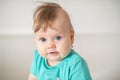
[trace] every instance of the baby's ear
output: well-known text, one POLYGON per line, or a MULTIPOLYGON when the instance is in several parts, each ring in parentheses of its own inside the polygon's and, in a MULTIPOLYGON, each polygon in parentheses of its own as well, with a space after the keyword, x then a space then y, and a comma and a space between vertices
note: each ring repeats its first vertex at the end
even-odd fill
POLYGON ((74 42, 74 31, 71 31, 71 44, 75 43, 74 42))

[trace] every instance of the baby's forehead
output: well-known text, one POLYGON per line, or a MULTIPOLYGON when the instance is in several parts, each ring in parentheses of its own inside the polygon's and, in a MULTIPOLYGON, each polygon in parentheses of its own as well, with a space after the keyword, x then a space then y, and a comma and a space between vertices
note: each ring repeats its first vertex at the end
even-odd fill
POLYGON ((61 24, 58 23, 58 25, 56 22, 55 24, 49 25, 42 25, 41 27, 37 32, 41 33, 45 33, 51 31, 58 33, 64 33, 70 31, 70 27, 68 27, 68 26, 64 24, 65 25, 61 24))
POLYGON ((48 27, 44 29, 41 29, 37 32, 42 33, 53 32, 61 34, 67 33, 66 32, 69 30, 64 28, 66 27, 62 28, 64 27, 48 27))

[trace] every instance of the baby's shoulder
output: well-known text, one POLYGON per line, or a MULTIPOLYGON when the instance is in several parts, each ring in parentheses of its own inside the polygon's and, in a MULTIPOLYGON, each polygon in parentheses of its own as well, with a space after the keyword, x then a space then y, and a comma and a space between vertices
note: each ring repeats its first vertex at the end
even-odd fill
POLYGON ((74 63, 79 62, 84 60, 80 55, 80 54, 76 52, 76 51, 72 49, 70 53, 69 60, 69 61, 74 63))
POLYGON ((41 58, 41 57, 37 49, 35 49, 34 52, 34 58, 41 58))
POLYGON ((67 66, 68 64, 70 68, 71 67, 77 67, 78 66, 79 67, 83 65, 84 64, 86 64, 86 60, 85 62, 84 58, 81 57, 79 53, 78 53, 74 50, 72 49, 68 58, 67 66))
POLYGON ((67 64, 71 70, 78 70, 85 65, 86 65, 86 60, 85 62, 84 58, 81 57, 76 51, 72 50, 69 57, 68 64, 67 64))

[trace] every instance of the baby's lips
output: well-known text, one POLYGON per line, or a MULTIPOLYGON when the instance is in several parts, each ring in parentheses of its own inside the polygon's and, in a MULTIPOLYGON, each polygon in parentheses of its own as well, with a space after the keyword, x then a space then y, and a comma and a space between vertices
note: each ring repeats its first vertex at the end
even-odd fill
POLYGON ((48 52, 52 54, 53 53, 59 53, 57 52, 48 52))
POLYGON ((49 52, 49 54, 58 54, 58 52, 54 51, 56 52, 49 52))

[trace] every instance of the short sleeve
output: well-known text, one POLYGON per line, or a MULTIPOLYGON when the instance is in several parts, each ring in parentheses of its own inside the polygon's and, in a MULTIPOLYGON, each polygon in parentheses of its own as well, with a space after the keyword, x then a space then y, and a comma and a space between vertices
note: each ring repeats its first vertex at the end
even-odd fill
POLYGON ((30 69, 30 73, 34 75, 35 76, 37 76, 38 71, 37 67, 37 63, 38 61, 39 55, 36 49, 34 52, 34 55, 32 63, 30 69))
POLYGON ((77 61, 76 64, 73 65, 72 70, 71 80, 92 80, 88 67, 86 62, 82 59, 82 60, 77 61))

